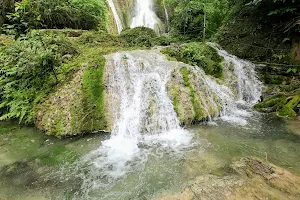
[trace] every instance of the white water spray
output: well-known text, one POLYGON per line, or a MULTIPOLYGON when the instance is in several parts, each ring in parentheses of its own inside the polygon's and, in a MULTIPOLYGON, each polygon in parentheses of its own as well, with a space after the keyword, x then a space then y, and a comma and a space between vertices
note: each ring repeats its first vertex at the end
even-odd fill
MULTIPOLYGON (((249 108, 259 101, 262 93, 262 84, 259 79, 255 71, 255 65, 252 63, 245 60, 240 59, 235 56, 229 54, 225 51, 221 49, 215 44, 209 42, 209 45, 215 48, 218 52, 224 59, 223 65, 225 85, 233 90, 234 96, 234 101, 237 106, 241 106, 245 108, 249 108)), ((228 114, 224 113, 221 117, 223 120, 231 122, 236 122, 242 125, 248 123, 244 119, 239 116, 248 117, 252 114, 242 109, 235 109, 233 114, 228 114)))
POLYGON ((117 180, 123 177, 129 172, 137 168, 147 161, 147 152, 149 148, 162 148, 166 151, 177 151, 176 155, 180 155, 180 151, 185 148, 190 146, 191 134, 182 128, 181 128, 171 101, 167 95, 166 86, 171 74, 172 68, 161 54, 144 51, 134 51, 129 53, 117 53, 107 56, 106 73, 108 74, 107 81, 107 98, 111 99, 110 108, 113 114, 114 125, 111 138, 103 142, 99 148, 85 157, 84 163, 93 163, 90 167, 88 176, 84 178, 85 182, 82 186, 82 190, 86 192, 83 196, 88 195, 91 191, 113 186, 117 180), (146 147, 141 149, 140 145, 146 147))
POLYGON ((141 26, 147 27, 156 30, 158 33, 160 28, 161 22, 153 10, 153 4, 152 0, 136 0, 136 3, 134 16, 132 20, 132 23, 130 27, 133 28, 141 26))
POLYGON ((108 3, 112 11, 115 21, 115 22, 117 26, 117 30, 119 34, 120 34, 123 29, 123 26, 117 11, 114 4, 113 0, 108 0, 108 3))
MULTIPOLYGON (((156 50, 149 51, 136 51, 113 54, 106 56, 106 98, 110 100, 110 108, 114 124, 111 138, 104 141, 98 149, 85 156, 82 166, 88 166, 88 172, 83 174, 81 193, 77 195, 78 199, 92 199, 93 193, 98 199, 97 192, 113 187, 131 172, 142 170, 148 159, 149 152, 153 151, 160 154, 167 152, 173 152, 175 156, 180 156, 184 149, 192 146, 191 140, 192 134, 180 127, 179 121, 167 92, 167 84, 178 78, 172 73, 185 67, 189 72, 190 81, 193 86, 194 94, 209 122, 218 117, 226 121, 237 124, 244 125, 250 113, 238 107, 242 100, 244 105, 252 105, 260 95, 261 87, 260 82, 256 78, 253 65, 228 54, 221 50, 217 50, 225 58, 224 67, 226 76, 231 80, 236 80, 236 84, 230 85, 226 81, 224 85, 218 83, 215 79, 205 74, 201 68, 174 61, 168 61, 156 50)), ((110 199, 104 195, 102 199, 110 199)))

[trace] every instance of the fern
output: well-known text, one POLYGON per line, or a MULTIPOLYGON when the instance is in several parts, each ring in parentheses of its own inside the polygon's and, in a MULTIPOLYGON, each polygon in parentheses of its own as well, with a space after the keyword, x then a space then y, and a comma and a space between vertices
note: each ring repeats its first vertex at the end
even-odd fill
POLYGON ((17 119, 21 122, 28 123, 32 122, 34 106, 38 104, 57 82, 57 78, 56 74, 57 70, 62 64, 62 58, 66 52, 76 52, 71 45, 63 36, 43 33, 33 31, 25 36, 20 38, 10 45, 6 47, 2 47, 0 55, 0 107, 0 120, 17 119))

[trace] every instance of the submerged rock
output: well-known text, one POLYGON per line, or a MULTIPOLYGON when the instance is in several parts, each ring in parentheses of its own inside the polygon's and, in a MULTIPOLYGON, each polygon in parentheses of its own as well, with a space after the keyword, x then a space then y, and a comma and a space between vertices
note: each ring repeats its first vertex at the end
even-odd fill
POLYGON ((247 157, 233 163, 230 167, 235 173, 221 177, 213 175, 205 175, 196 177, 193 181, 189 182, 187 186, 179 193, 173 194, 161 194, 155 199, 162 200, 191 200, 195 199, 216 200, 234 200, 247 199, 251 200, 258 199, 288 199, 295 200, 300 198, 300 177, 295 175, 284 169, 266 162, 260 160, 256 158, 247 157))

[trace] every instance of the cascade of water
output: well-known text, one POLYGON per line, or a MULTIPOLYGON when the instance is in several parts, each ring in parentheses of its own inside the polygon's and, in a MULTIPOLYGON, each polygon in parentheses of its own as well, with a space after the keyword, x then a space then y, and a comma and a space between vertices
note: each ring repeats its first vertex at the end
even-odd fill
MULTIPOLYGON (((262 84, 259 80, 255 71, 255 65, 252 63, 245 60, 240 59, 235 56, 231 55, 224 50, 220 49, 216 44, 210 43, 208 44, 218 51, 218 52, 224 59, 223 65, 225 85, 229 87, 233 91, 234 95, 235 104, 239 105, 243 105, 243 107, 250 107, 254 104, 258 102, 261 96, 262 90, 262 84)), ((227 121, 234 121, 238 119, 229 115, 223 114, 222 118, 227 121)), ((239 109, 235 110, 235 114, 250 115, 243 110, 239 109)))
POLYGON ((111 138, 104 141, 100 147, 85 157, 82 166, 88 166, 88 172, 81 177, 84 181, 81 188, 82 194, 78 194, 78 198, 86 198, 90 193, 106 188, 112 187, 128 173, 141 168, 148 158, 148 152, 155 147, 164 148, 163 152, 169 149, 179 155, 181 150, 191 146, 191 133, 181 128, 175 111, 167 91, 167 85, 175 79, 180 83, 181 87, 187 87, 182 84, 182 75, 176 76, 175 72, 185 68, 189 71, 189 79, 195 99, 202 109, 202 113, 211 121, 216 117, 221 117, 223 120, 244 125, 249 113, 238 107, 242 100, 245 105, 252 105, 260 95, 261 85, 255 75, 254 67, 251 63, 241 60, 218 49, 219 53, 225 58, 224 65, 226 76, 237 83, 232 85, 227 82, 220 84, 213 78, 205 74, 201 68, 174 61, 169 61, 156 50, 146 51, 135 51, 111 54, 106 57, 106 98, 110 100, 109 110, 111 111, 114 125, 111 138))
POLYGON ((165 3, 165 1, 163 1, 165 14, 167 27, 167 32, 171 31, 170 30, 170 25, 169 16, 165 3))
POLYGON ((108 0, 108 3, 112 11, 117 27, 118 33, 121 34, 119 33, 123 30, 123 26, 117 11, 114 4, 113 0, 108 0))
POLYGON ((99 148, 85 157, 84 163, 94 163, 89 168, 89 173, 87 177, 83 177, 85 181, 81 188, 87 196, 90 191, 113 186, 116 180, 123 176, 129 171, 144 163, 147 158, 146 149, 138 147, 141 145, 150 147, 155 146, 172 149, 172 151, 180 151, 180 149, 190 146, 191 135, 181 127, 171 101, 167 94, 166 85, 172 72, 172 67, 160 54, 143 51, 135 51, 128 53, 116 53, 107 57, 106 72, 108 74, 107 81, 107 98, 111 99, 110 108, 112 112, 114 124, 112 134, 110 139, 103 142, 99 148))
POLYGON ((131 28, 136 28, 134 27, 142 26, 150 28, 155 30, 159 32, 160 31, 156 29, 160 26, 161 22, 153 10, 153 5, 152 0, 136 0, 135 13, 135 14, 132 20, 131 28))

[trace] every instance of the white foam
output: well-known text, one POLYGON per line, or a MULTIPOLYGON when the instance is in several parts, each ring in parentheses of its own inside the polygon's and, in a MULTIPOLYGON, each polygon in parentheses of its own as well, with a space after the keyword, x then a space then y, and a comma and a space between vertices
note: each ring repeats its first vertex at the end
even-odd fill
POLYGON ((153 10, 153 4, 152 0, 136 0, 135 15, 132 20, 132 23, 130 27, 133 28, 141 26, 147 27, 155 30, 157 25, 158 27, 161 22, 153 10))

